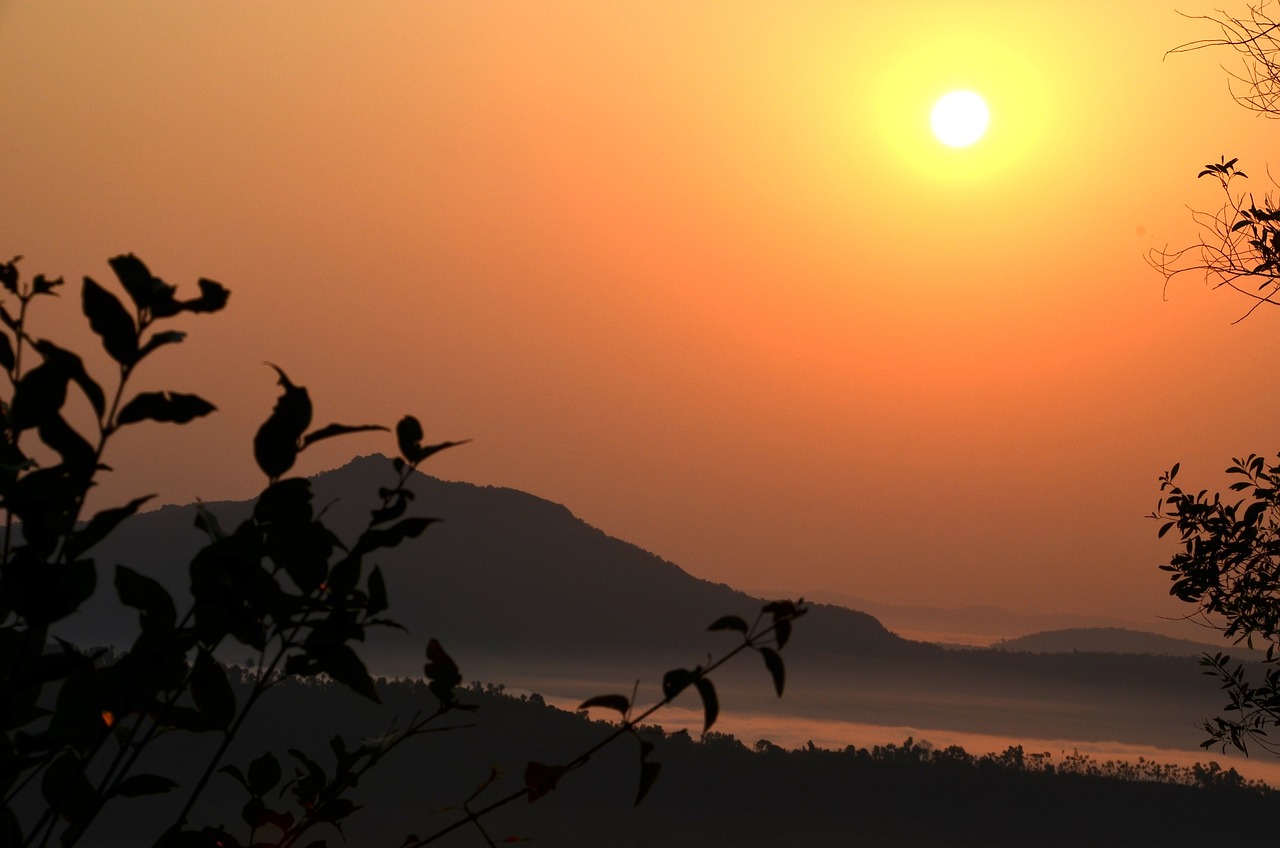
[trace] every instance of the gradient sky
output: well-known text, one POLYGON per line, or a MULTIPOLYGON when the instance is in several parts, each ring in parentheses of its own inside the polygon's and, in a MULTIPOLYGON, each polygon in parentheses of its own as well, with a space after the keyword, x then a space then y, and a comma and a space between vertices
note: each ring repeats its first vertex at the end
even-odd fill
MULTIPOLYGON (((1217 487, 1232 455, 1280 450, 1274 364, 1280 357, 1280 310, 1232 326, 1247 304, 1188 276, 1168 289, 1143 260, 1148 249, 1196 240, 1188 207, 1214 208, 1215 186, 1194 176, 1204 163, 1236 155, 1260 192, 1279 128, 1230 102, 1220 52, 1163 57, 1167 48, 1214 32, 1165 3, 523 2, 202 3, 0 0, 1 252, 24 255, 24 272, 66 276, 72 292, 37 316, 49 336, 84 340, 77 295, 82 275, 109 282, 108 256, 135 251, 158 275, 189 290, 204 275, 233 290, 228 311, 185 321, 192 336, 145 371, 138 386, 200 392, 220 407, 216 416, 181 429, 134 428, 107 457, 120 470, 100 491, 102 506, 151 490, 169 501, 250 497, 260 485, 249 442, 276 397, 271 360, 312 391, 318 422, 393 422, 406 411, 419 415, 430 437, 475 439, 426 467, 442 477, 514 487, 563 503, 588 522, 672 560, 696 575, 746 588, 845 592, 889 602, 1098 613, 1146 620, 1178 611, 1156 566, 1170 553, 1150 520, 1160 472, 1180 459, 1185 480, 1217 487), (993 112, 988 137, 969 150, 943 148, 927 129, 932 101, 954 87, 980 91, 993 112)), ((380 437, 358 437, 314 451, 299 468, 307 474, 392 445, 380 437)))

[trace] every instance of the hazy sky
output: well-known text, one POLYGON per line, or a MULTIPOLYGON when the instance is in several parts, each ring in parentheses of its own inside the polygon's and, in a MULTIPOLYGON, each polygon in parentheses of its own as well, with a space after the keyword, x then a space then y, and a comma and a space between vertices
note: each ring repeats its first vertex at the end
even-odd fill
MULTIPOLYGON (((1214 208, 1215 186, 1194 176, 1205 162, 1238 155, 1260 192, 1280 128, 1233 105, 1215 52, 1164 58, 1166 49, 1213 31, 1163 3, 552 2, 0 2, 0 235, 27 272, 66 276, 71 292, 37 317, 49 336, 80 339, 79 278, 111 281, 107 257, 134 251, 166 280, 189 288, 203 275, 233 290, 228 311, 187 321, 188 343, 159 357, 138 385, 199 392, 220 406, 216 416, 185 428, 135 429, 107 457, 121 471, 100 491, 103 506, 149 490, 175 501, 251 496, 260 484, 249 442, 276 397, 269 360, 313 391, 318 422, 393 422, 403 412, 418 414, 431 437, 476 440, 428 464, 438 476, 519 488, 565 504, 584 520, 674 561, 696 575, 738 586, 848 592, 884 601, 1151 616, 1175 611, 1158 565, 1169 552, 1150 520, 1160 472, 1181 459, 1185 479, 1217 486, 1232 455, 1280 450, 1275 362, 1280 358, 1280 309, 1232 326, 1246 304, 1189 277, 1168 290, 1142 259, 1150 248, 1196 240, 1187 206, 1214 208), (983 93, 993 114, 988 136, 972 149, 946 149, 928 134, 932 101, 954 87, 983 93)), ((315 452, 300 468, 309 473, 391 444, 365 436, 315 452)))

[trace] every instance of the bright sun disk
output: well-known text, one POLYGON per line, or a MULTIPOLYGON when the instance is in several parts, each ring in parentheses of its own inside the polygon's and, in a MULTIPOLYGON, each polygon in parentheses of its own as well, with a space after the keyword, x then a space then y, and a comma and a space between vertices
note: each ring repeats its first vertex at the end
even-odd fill
POLYGON ((931 124, 934 134, 942 143, 952 147, 966 147, 975 143, 983 136, 989 121, 989 111, 983 99, 976 93, 962 90, 950 92, 939 99, 931 111, 931 124))

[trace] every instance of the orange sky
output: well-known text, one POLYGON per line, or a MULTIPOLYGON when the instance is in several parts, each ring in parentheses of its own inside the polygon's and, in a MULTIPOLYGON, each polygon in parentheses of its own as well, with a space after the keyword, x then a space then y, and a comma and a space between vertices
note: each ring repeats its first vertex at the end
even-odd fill
MULTIPOLYGON (((1201 164, 1234 154, 1258 178, 1279 131, 1229 100, 1217 53, 1162 57, 1168 47, 1212 32, 1163 3, 876 3, 317 2, 205 3, 0 1, 0 182, 7 195, 0 232, 26 272, 110 280, 106 257, 131 250, 172 283, 214 277, 234 292, 227 313, 188 321, 191 338, 142 376, 149 386, 201 392, 221 408, 215 417, 179 430, 143 430, 121 437, 109 460, 123 470, 101 491, 104 505, 149 490, 176 501, 250 496, 258 486, 249 440, 276 397, 269 360, 313 391, 318 419, 362 423, 417 413, 431 436, 475 439, 429 466, 439 476, 527 489, 704 577, 742 587, 838 591, 887 601, 1113 614, 1145 621, 1172 611, 1151 512, 1159 473, 1181 459, 1185 478, 1216 486, 1231 455, 1280 450, 1271 363, 1280 355, 1280 311, 1231 326, 1245 304, 1188 277, 1162 298, 1162 279, 1142 262, 1149 248, 1195 240, 1187 206, 1213 207, 1215 187, 1194 177, 1201 164), (993 111, 988 138, 969 150, 943 148, 927 132, 932 100, 957 86, 982 92, 993 111)), ((316 452, 301 468, 308 473, 390 444, 364 436, 316 452)), ((75 296, 41 315, 50 336, 80 333, 75 296)))

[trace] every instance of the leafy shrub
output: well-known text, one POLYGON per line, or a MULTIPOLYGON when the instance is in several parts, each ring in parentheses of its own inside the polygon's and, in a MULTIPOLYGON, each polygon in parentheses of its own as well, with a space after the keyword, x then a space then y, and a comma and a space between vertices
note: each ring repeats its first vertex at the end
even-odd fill
MULTIPOLYGON (((426 443, 418 419, 405 415, 393 429, 399 455, 391 462, 391 478, 355 541, 346 544, 324 522, 307 478, 287 477, 301 452, 321 440, 388 427, 334 424, 313 428, 310 395, 275 365, 281 396, 253 439, 254 458, 267 480, 250 517, 228 532, 209 511, 199 510, 195 524, 209 539, 189 564, 191 602, 184 611, 155 579, 118 564, 111 581, 121 604, 138 611, 136 638, 123 652, 83 651, 51 635, 51 626, 75 612, 99 587, 93 548, 151 498, 143 497, 85 516, 86 496, 101 472, 110 438, 120 429, 148 423, 183 424, 215 411, 213 404, 196 395, 171 391, 131 392, 130 380, 143 361, 186 337, 169 323, 181 315, 221 312, 230 294, 218 283, 201 278, 197 296, 184 300, 132 254, 108 261, 127 301, 86 276, 80 306, 117 373, 106 388, 90 375, 79 355, 33 334, 28 307, 61 289, 62 279, 20 280, 16 259, 0 265, 0 283, 10 300, 0 307, 0 361, 11 391, 0 407, 0 506, 5 518, 0 569, 0 845, 76 844, 109 802, 172 793, 186 798, 155 844, 167 846, 239 846, 227 825, 196 827, 188 819, 215 774, 227 774, 248 796, 239 813, 250 845, 294 845, 320 825, 339 825, 359 807, 346 794, 399 744, 429 731, 442 715, 469 708, 457 698, 462 673, 438 640, 428 641, 423 672, 437 705, 386 736, 352 746, 339 735, 330 744, 333 767, 327 771, 314 755, 291 749, 292 779, 271 751, 242 766, 225 762, 230 745, 262 695, 287 680, 324 677, 376 702, 378 692, 357 648, 371 628, 399 626, 385 616, 389 591, 373 557, 424 533, 434 519, 407 514, 414 495, 406 483, 423 460, 459 442, 426 443), (187 786, 178 775, 141 770, 140 756, 162 736, 174 732, 209 736, 218 741, 187 786), (255 651, 257 674, 239 699, 215 651, 233 642, 255 651), (74 426, 68 403, 78 396, 92 412, 91 422, 74 426), (292 809, 276 809, 287 789, 292 809)), ((628 734, 640 741, 639 802, 658 775, 651 744, 636 733, 639 723, 690 686, 701 695, 708 730, 720 708, 708 673, 744 649, 759 652, 781 696, 785 676, 779 653, 804 605, 781 601, 766 606, 754 624, 726 615, 711 627, 739 633, 742 643, 715 663, 667 672, 661 702, 641 713, 626 695, 597 696, 581 705, 618 711, 621 721, 604 740, 562 764, 529 763, 520 789, 475 809, 472 803, 495 781, 492 775, 464 805, 456 822, 411 845, 425 844, 468 824, 489 840, 479 820, 491 810, 520 798, 539 799, 612 740, 628 734)))

